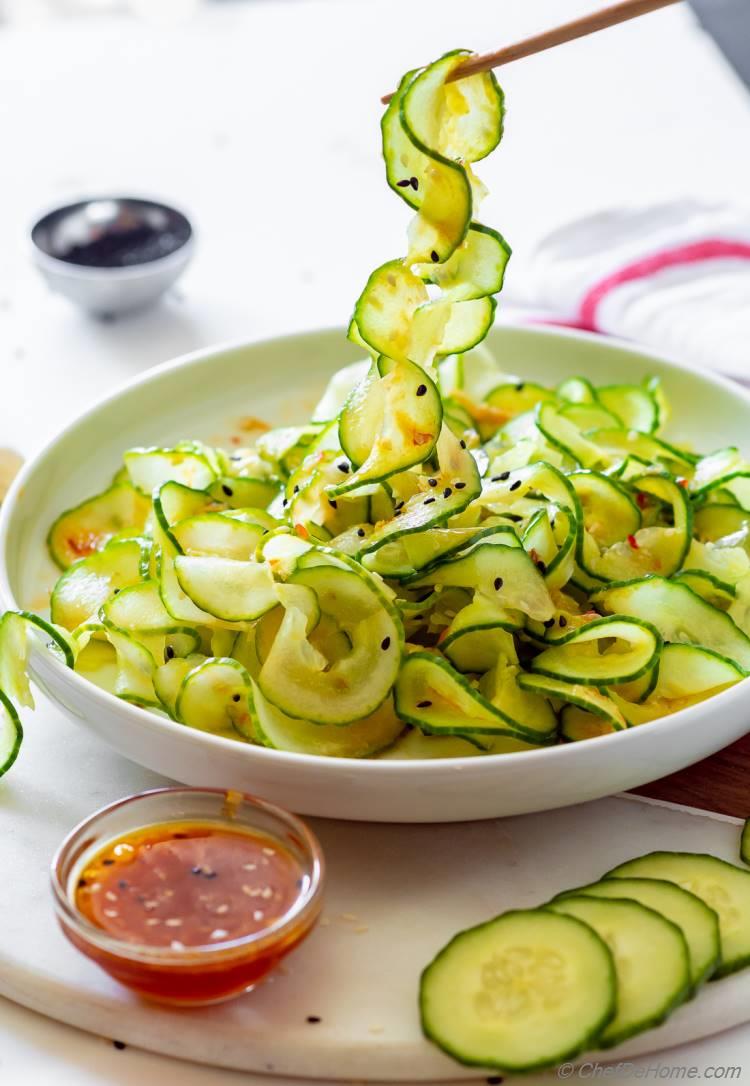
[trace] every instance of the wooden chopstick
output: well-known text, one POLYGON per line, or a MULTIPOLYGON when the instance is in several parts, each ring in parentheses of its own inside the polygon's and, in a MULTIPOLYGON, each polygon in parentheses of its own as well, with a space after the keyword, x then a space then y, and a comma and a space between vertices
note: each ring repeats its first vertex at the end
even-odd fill
MULTIPOLYGON (((462 79, 546 50, 569 41, 577 39, 667 6, 681 0, 622 0, 620 2, 500 49, 495 52, 470 57, 447 77, 449 82, 462 79)), ((391 100, 393 92, 380 98, 384 104, 391 100)))

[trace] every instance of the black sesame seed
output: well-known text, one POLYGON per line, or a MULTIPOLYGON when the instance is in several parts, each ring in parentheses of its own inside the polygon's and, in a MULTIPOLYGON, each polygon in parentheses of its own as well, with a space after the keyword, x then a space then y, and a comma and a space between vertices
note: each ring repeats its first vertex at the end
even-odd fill
POLYGON ((431 257, 432 261, 436 263, 439 262, 439 255, 434 249, 431 253, 431 257))
POLYGON ((494 581, 494 590, 499 591, 502 587, 504 582, 502 577, 496 577, 494 581))
POLYGON ((452 488, 450 487, 446 487, 443 492, 443 497, 446 498, 450 497, 452 493, 452 488))
POLYGON ((419 185, 418 179, 416 177, 412 176, 410 179, 410 183, 413 189, 417 192, 419 185))
POLYGON ((559 624, 560 628, 564 628, 567 624, 567 620, 565 616, 563 615, 562 614, 559 618, 559 624))
POLYGON ((321 1022, 321 1018, 315 1015, 307 1016, 307 1022, 312 1024, 316 1024, 321 1022))
POLYGON ((177 832, 179 833, 173 833, 172 835, 173 839, 185 839, 189 836, 187 834, 177 832))
POLYGON ((546 573, 547 569, 546 564, 543 560, 539 559, 536 564, 539 570, 542 574, 546 573))
POLYGON ((420 384, 416 390, 416 396, 420 397, 426 394, 427 388, 426 384, 420 384))
POLYGON ((463 489, 466 487, 466 483, 463 481, 458 481, 454 483, 455 490, 459 490, 463 489))
POLYGON ((115 588, 113 592, 113 595, 116 595, 120 593, 121 589, 119 588, 115 588))
POLYGON ((438 486, 437 485, 437 479, 433 478, 429 478, 428 481, 428 485, 432 487, 438 486))
POLYGON ((416 707, 420 709, 428 708, 432 706, 432 702, 429 700, 425 700, 418 703, 416 707))
POLYGON ((517 523, 523 520, 523 516, 516 514, 509 513, 507 514, 503 514, 506 518, 513 522, 517 523))
POLYGON ((400 516, 402 511, 400 509, 396 509, 393 514, 393 517, 396 518, 400 516))
POLYGON ((217 872, 213 871, 207 871, 203 873, 203 877, 207 879, 212 879, 217 877, 217 872))
POLYGON ((203 872, 203 868, 200 866, 193 866, 191 869, 191 874, 196 876, 200 876, 203 872))
POLYGON ((343 461, 337 464, 338 470, 345 474, 349 473, 350 465, 346 462, 343 461))
POLYGON ((423 504, 425 504, 425 505, 434 503, 436 499, 433 497, 429 497, 425 499, 423 504))
POLYGON ((546 629, 550 629, 554 626, 555 622, 554 618, 544 621, 543 625, 546 629))
POLYGON ((335 510, 336 508, 337 510, 337 504, 336 500, 328 498, 330 506, 335 510))
POLYGON ((282 502, 282 506, 285 507, 288 505, 288 499, 284 498, 282 502))
POLYGON ((120 1051, 126 1049, 126 1043, 118 1040, 113 1040, 112 1044, 113 1044, 114 1048, 120 1051))
POLYGON ((113 859, 109 858, 102 860, 102 864, 105 866, 110 866, 114 864, 115 862, 113 859))
POLYGON ((411 183, 410 179, 404 179, 397 182, 397 186, 402 188, 409 187, 411 183))
POLYGON ((516 386, 516 391, 520 392, 524 390, 525 384, 524 382, 519 382, 516 386))
POLYGON ((391 641, 390 637, 386 636, 381 643, 381 648, 384 652, 390 647, 391 641))
POLYGON ((487 1086, 500 1086, 504 1081, 503 1077, 498 1075, 491 1075, 486 1080, 487 1086))
POLYGON ((295 485, 293 489, 293 494, 295 495, 299 493, 299 485, 295 485))
POLYGON ((365 531, 362 527, 357 530, 357 536, 361 538, 365 537, 365 531))
POLYGON ((395 504, 394 509, 397 511, 401 510, 404 507, 405 503, 402 499, 395 504))
POLYGON ((119 889, 124 890, 128 889, 128 885, 129 885, 127 881, 123 879, 122 879, 118 881, 118 887, 119 889))
POLYGON ((232 461, 240 461, 243 457, 239 454, 233 454, 228 457, 232 461))
POLYGON ((237 693, 232 696, 232 701, 236 703, 240 702, 241 698, 241 694, 237 693))
POLYGON ((77 886, 78 888, 82 888, 86 886, 87 882, 85 878, 80 878, 78 881, 77 886))
POLYGON ((165 656, 166 660, 172 660, 175 656, 175 650, 171 645, 167 645, 165 649, 165 656))
POLYGON ((515 480, 510 486, 509 490, 514 491, 518 489, 521 485, 521 480, 515 480))
POLYGON ((234 491, 230 487, 225 484, 222 484, 222 490, 225 495, 229 497, 233 496, 234 491))
POLYGON ((464 450, 467 448, 465 440, 461 439, 459 443, 461 448, 464 450))

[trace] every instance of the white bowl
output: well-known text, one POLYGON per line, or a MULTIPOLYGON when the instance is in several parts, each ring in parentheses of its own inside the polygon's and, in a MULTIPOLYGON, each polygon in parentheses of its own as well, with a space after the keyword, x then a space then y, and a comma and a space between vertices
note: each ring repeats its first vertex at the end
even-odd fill
MULTIPOLYGON (((657 722, 588 741, 518 754, 435 761, 353 761, 286 753, 238 743, 187 728, 115 698, 70 671, 40 645, 33 648, 31 667, 34 679, 71 718, 133 761, 186 784, 243 789, 306 814, 359 820, 419 822, 458 821, 519 814, 578 803, 630 788, 683 768, 734 741, 750 729, 747 683, 743 682, 712 699, 657 722)), ((201 351, 151 371, 89 410, 46 447, 20 474, 0 512, 0 601, 8 608, 41 606, 40 590, 50 587, 56 577, 44 549, 47 530, 55 515, 106 485, 129 445, 167 444, 180 438, 200 437, 210 442, 227 441, 241 412, 281 424, 306 419, 329 374, 357 356, 340 330, 308 333, 268 341, 201 351)), ((538 328, 498 327, 488 341, 505 369, 549 384, 578 373, 600 382, 637 381, 649 374, 660 375, 675 411, 670 435, 707 450, 731 443, 742 444, 750 430, 750 394, 722 378, 701 374, 623 344, 586 334, 538 328)))

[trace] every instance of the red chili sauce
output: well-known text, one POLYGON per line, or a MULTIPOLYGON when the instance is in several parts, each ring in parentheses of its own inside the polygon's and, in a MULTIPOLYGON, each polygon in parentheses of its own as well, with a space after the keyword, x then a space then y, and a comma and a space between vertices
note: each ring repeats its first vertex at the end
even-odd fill
MULTIPOLYGON (((78 879, 74 902, 81 915, 122 943, 187 952, 192 948, 211 947, 267 930, 293 906, 303 887, 303 873, 297 861, 278 840, 259 833, 232 829, 213 823, 173 822, 136 830, 111 843, 88 863, 78 879)), ((80 947, 119 980, 154 998, 186 1003, 209 1002, 246 989, 266 973, 306 935, 315 917, 307 917, 296 929, 280 932, 276 941, 253 944, 220 954, 188 955, 191 961, 162 963, 135 961, 123 946, 123 957, 89 945, 80 947)))

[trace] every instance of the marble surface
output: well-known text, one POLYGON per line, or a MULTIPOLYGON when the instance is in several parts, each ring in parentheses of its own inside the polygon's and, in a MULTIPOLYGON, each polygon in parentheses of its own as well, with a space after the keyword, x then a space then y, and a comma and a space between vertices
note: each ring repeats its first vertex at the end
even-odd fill
MULTIPOLYGON (((561 889, 594 881, 606 869, 649 847, 705 851, 731 859, 736 858, 740 822, 618 796, 558 812, 457 825, 380 825, 311 820, 327 856, 328 878, 323 919, 313 934, 270 981, 245 997, 217 1007, 181 1011, 153 1008, 119 986, 67 943, 53 920, 48 880, 48 863, 62 836, 87 813, 120 796, 164 783, 163 779, 119 757, 66 720, 40 695, 35 713, 24 713, 26 740, 18 762, 3 783, 0 826, 4 862, 14 881, 0 897, 0 994, 68 1024, 163 1054, 231 1069, 336 1079, 438 1082, 456 1080, 456 1065, 421 1037, 416 1000, 420 970, 454 933, 507 909, 540 904, 561 889)), ((681 1008, 661 1027, 633 1039, 606 1057, 621 1059, 699 1038, 750 1018, 750 971, 707 986, 695 1000, 681 1008)))
MULTIPOLYGON (((375 140, 379 96, 407 66, 460 43, 485 50, 591 8, 590 0, 505 0, 500 8, 483 0, 463 0, 458 20, 453 0, 258 0, 252 3, 193 4, 194 17, 175 25, 106 16, 36 28, 23 24, 0 31, 0 98, 4 167, 0 223, 0 441, 30 454, 73 414, 127 378, 168 357, 217 341, 342 322, 370 267, 402 249, 406 213, 383 185, 375 140), (28 262, 25 227, 39 208, 85 191, 127 190, 158 194, 187 206, 199 230, 197 258, 177 291, 158 308, 113 325, 93 322, 47 292, 28 262)), ((485 215, 503 230, 515 248, 504 306, 524 299, 524 267, 536 238, 567 218, 609 204, 693 194, 745 200, 750 187, 750 104, 739 82, 682 4, 616 30, 506 69, 502 78, 510 102, 506 140, 481 172, 493 191, 485 215)), ((283 1080, 179 1063, 133 1048, 113 1050, 110 1032, 90 1036, 2 1000, 0 1004, 0 1074, 6 1083, 132 1086, 177 1081, 183 1086, 288 1086, 283 1080)), ((707 1067, 750 1064, 750 1026, 659 1054, 662 1066, 707 1067)), ((32 779, 28 793, 31 810, 22 838, 51 819, 49 845, 65 830, 64 808, 32 779)), ((69 727, 61 721, 60 780, 74 797, 93 762, 68 758, 69 727)), ((657 1058, 635 1059, 627 1077, 647 1077, 657 1058)), ((121 761, 121 787, 138 786, 141 772, 121 761)), ((0 787, 0 810, 16 795, 10 776, 0 787)), ((92 806, 106 798, 106 787, 87 795, 92 806)), ((143 13, 168 6, 139 4, 143 13)), ((43 881, 44 856, 34 876, 43 881)), ((47 898, 39 881, 39 908, 47 898)))

